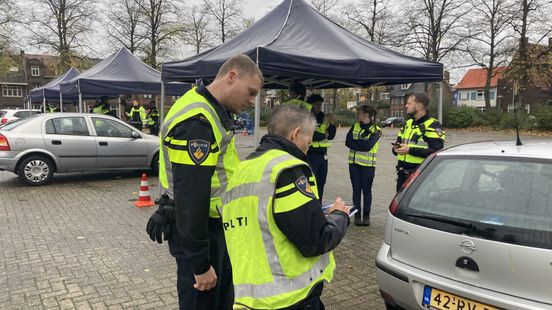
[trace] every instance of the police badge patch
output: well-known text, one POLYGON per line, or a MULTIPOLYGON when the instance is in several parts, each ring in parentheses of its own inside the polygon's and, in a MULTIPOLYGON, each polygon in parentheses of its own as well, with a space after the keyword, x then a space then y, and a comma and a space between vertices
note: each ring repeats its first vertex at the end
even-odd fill
POLYGON ((295 182, 295 186, 299 189, 300 192, 309 197, 314 198, 315 198, 315 196, 311 188, 308 180, 306 176, 302 175, 304 176, 299 177, 295 182))
POLYGON ((198 165, 200 165, 207 158, 210 151, 210 147, 211 147, 210 143, 204 140, 196 139, 198 140, 190 140, 188 146, 188 152, 191 159, 198 165))

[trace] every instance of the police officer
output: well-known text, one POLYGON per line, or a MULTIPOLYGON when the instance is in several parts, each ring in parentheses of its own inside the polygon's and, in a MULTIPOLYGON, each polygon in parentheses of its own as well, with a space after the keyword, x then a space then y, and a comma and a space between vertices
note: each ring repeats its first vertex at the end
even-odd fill
POLYGON ((49 103, 47 103, 46 106, 46 113, 54 113, 59 112, 59 109, 49 103))
POLYGON ((304 85, 298 82, 293 82, 290 84, 289 91, 289 99, 283 102, 285 103, 282 104, 289 105, 295 105, 303 108, 309 111, 312 109, 312 105, 309 103, 305 101, 306 91, 306 89, 304 85))
POLYGON ((115 117, 115 114, 110 108, 107 97, 103 96, 102 96, 100 100, 96 102, 92 110, 92 113, 103 115, 109 115, 115 117))
POLYGON ((129 113, 127 113, 127 116, 129 120, 129 124, 141 131, 143 127, 146 123, 146 112, 143 106, 141 106, 137 100, 133 100, 132 107, 129 113))
POLYGON ((350 149, 348 157, 349 169, 353 192, 353 203, 359 212, 355 214, 354 224, 357 226, 370 226, 370 215, 372 200, 372 185, 375 174, 376 158, 378 150, 379 139, 382 134, 381 128, 375 123, 376 110, 368 105, 363 105, 357 108, 357 117, 358 121, 353 124, 346 137, 346 146, 350 149), (363 199, 361 204, 361 195, 363 199))
POLYGON ((429 97, 424 93, 413 93, 406 96, 407 101, 405 106, 407 115, 412 118, 407 120, 406 124, 399 132, 396 142, 393 146, 392 151, 398 157, 397 174, 397 192, 402 188, 403 184, 411 173, 416 170, 419 166, 428 156, 444 147, 445 133, 440 122, 434 118, 430 117, 428 113, 429 97))
POLYGON ((149 110, 147 116, 147 125, 151 134, 154 135, 158 135, 159 131, 159 117, 160 115, 158 110, 156 107, 155 101, 151 101, 149 105, 149 110))
POLYGON ((312 111, 317 121, 317 126, 314 132, 312 143, 307 153, 308 162, 316 178, 320 202, 323 198, 323 192, 326 181, 328 170, 328 158, 327 151, 330 146, 330 140, 333 140, 336 134, 336 129, 331 114, 326 115, 325 113, 321 111, 322 104, 324 100, 320 95, 314 94, 308 97, 307 102, 312 105, 312 111))
POLYGON ((268 123, 268 134, 261 139, 260 146, 241 163, 229 182, 222 210, 224 231, 233 271, 233 278, 236 304, 253 309, 324 309, 320 299, 324 281, 332 280, 335 262, 331 251, 338 245, 344 236, 349 222, 348 209, 339 197, 325 216, 321 208, 314 176, 306 161, 306 153, 316 125, 313 115, 300 107, 282 105, 273 110, 268 123))
POLYGON ((146 229, 151 239, 160 242, 164 239, 169 241, 169 252, 175 257, 177 265, 177 285, 180 309, 231 309, 233 303, 232 274, 224 240, 222 224, 217 208, 221 207, 221 196, 226 187, 227 181, 233 174, 239 162, 233 139, 233 125, 230 113, 236 114, 248 106, 252 106, 263 82, 262 74, 253 61, 245 55, 237 55, 227 60, 221 67, 214 81, 208 87, 202 82, 196 87, 184 94, 170 109, 161 128, 161 144, 159 178, 164 192, 159 208, 151 217, 146 229), (174 209, 175 222, 171 222, 172 209, 174 209))

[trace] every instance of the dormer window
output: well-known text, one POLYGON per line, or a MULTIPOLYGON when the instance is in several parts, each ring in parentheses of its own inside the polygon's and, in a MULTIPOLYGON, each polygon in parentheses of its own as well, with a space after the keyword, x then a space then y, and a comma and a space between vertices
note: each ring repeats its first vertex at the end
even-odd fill
POLYGON ((40 67, 35 65, 33 66, 31 66, 31 76, 35 77, 39 77, 40 75, 40 67))

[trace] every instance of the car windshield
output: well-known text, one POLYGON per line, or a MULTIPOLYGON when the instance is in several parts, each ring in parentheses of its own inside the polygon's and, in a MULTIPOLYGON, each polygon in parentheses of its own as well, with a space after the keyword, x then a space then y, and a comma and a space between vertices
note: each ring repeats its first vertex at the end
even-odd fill
POLYGON ((541 246, 548 248, 552 248, 552 161, 534 161, 522 159, 497 159, 465 158, 437 160, 437 164, 428 166, 429 172, 422 175, 405 197, 406 201, 401 207, 402 215, 415 221, 424 221, 431 226, 446 226, 440 218, 472 223, 468 230, 460 232, 494 240, 527 245, 541 246))
POLYGON ((0 117, 3 117, 7 112, 8 111, 0 111, 0 117))
POLYGON ((20 126, 21 125, 33 119, 39 115, 41 114, 35 114, 28 117, 16 120, 5 125, 1 127, 0 126, 0 130, 5 131, 9 131, 20 126))

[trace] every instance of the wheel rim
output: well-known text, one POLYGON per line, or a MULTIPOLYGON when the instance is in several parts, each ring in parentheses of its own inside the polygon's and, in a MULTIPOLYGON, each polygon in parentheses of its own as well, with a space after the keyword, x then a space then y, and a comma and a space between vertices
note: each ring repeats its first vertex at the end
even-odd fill
POLYGON ((34 183, 38 183, 44 181, 48 176, 50 171, 47 163, 41 160, 33 160, 27 163, 25 167, 24 172, 26 179, 34 183))

